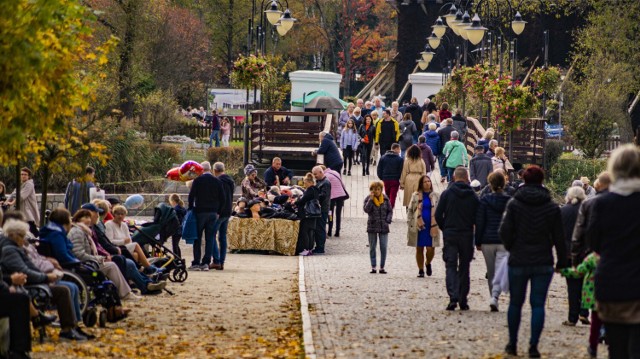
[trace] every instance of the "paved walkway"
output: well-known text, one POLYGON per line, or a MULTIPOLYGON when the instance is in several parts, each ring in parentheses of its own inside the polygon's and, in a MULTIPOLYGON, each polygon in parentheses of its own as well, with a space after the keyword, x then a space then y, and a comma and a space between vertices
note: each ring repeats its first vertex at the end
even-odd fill
MULTIPOLYGON (((486 269, 481 252, 477 252, 471 267, 471 291, 469 299, 471 310, 467 312, 446 312, 445 308, 448 301, 445 286, 445 271, 441 248, 436 248, 433 277, 416 278, 415 249, 406 246, 406 216, 402 207, 397 205, 391 230, 386 268, 389 274, 369 274, 370 268, 367 243, 365 215, 362 211, 362 200, 368 192, 367 183, 377 177, 372 175, 368 178, 357 175, 344 178, 351 197, 348 202, 340 238, 329 238, 326 247, 327 254, 305 257, 306 280, 314 343, 318 358, 378 358, 395 357, 418 358, 462 358, 501 357, 508 338, 506 318, 507 296, 501 297, 499 313, 491 313, 488 306, 489 292, 484 278, 486 269)), ((560 325, 566 318, 567 309, 565 280, 557 275, 552 281, 547 308, 547 320, 540 347, 544 357, 585 358, 589 327, 582 325, 572 328, 560 325)), ((523 320, 520 332, 520 353, 525 354, 528 346, 530 307, 526 304, 523 311, 523 320)), ((434 183, 440 191, 439 175, 435 173, 434 183)))

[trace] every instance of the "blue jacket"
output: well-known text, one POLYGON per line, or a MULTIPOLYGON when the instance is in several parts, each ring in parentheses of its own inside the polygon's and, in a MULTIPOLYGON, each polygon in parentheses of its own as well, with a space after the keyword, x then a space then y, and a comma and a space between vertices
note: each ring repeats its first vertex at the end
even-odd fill
POLYGON ((356 130, 350 131, 349 131, 345 129, 347 128, 343 129, 342 134, 340 140, 341 149, 346 149, 348 145, 352 146, 352 148, 354 151, 357 147, 359 141, 358 140, 358 135, 356 130))
POLYGON ((53 257, 61 264, 75 263, 80 261, 72 254, 73 244, 68 238, 64 229, 64 228, 50 221, 46 226, 40 229, 40 239, 44 242, 48 243, 51 247, 53 257))
POLYGON ((382 180, 400 180, 404 163, 404 159, 394 152, 390 150, 388 151, 381 157, 377 167, 377 173, 378 177, 382 180))
POLYGON ((321 143, 317 153, 324 155, 324 165, 327 167, 341 166, 343 163, 342 157, 331 134, 326 134, 321 143))
POLYGON ((282 165, 279 170, 275 171, 271 165, 264 173, 264 181, 268 186, 272 186, 276 185, 276 176, 278 177, 281 185, 283 184, 284 179, 288 177, 291 182, 293 179, 293 172, 282 165))
POLYGON ((511 197, 503 193, 491 193, 481 198, 476 217, 475 245, 492 244, 502 244, 498 234, 499 227, 507 204, 511 197))
POLYGON ((489 150, 489 143, 490 141, 486 139, 482 138, 478 140, 477 145, 481 145, 484 147, 484 151, 486 154, 489 150))
POLYGON ((431 149, 434 155, 437 156, 441 154, 441 148, 440 137, 438 133, 434 130, 429 130, 423 133, 426 139, 426 143, 431 149))

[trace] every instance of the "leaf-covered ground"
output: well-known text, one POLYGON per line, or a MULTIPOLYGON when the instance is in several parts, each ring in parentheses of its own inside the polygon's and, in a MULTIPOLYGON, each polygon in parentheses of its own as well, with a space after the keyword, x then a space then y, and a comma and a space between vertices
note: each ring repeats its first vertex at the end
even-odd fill
MULTIPOLYGON (((303 357, 301 328, 297 284, 297 258, 291 257, 244 254, 229 254, 224 271, 190 272, 186 283, 171 283, 168 287, 175 295, 165 293, 155 296, 145 296, 141 301, 124 303, 133 310, 128 318, 118 323, 110 323, 106 329, 90 329, 98 338, 92 341, 77 343, 58 340, 57 330, 49 329, 50 336, 44 344, 40 345, 34 340, 34 358, 110 357, 117 358, 201 357, 230 358, 290 358, 303 357)), ((185 258, 192 259, 189 252, 185 258)))

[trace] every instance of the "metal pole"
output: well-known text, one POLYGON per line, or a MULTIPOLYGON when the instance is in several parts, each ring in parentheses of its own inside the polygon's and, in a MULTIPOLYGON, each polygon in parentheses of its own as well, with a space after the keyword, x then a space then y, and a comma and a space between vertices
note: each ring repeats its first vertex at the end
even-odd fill
POLYGON ((499 66, 499 76, 501 79, 503 72, 503 68, 502 49, 502 37, 500 36, 498 36, 497 45, 497 50, 499 66))
POLYGON ((489 65, 492 66, 493 64, 493 46, 492 33, 490 32, 488 32, 488 38, 489 56, 489 65))
POLYGON ((468 62, 467 61, 467 48, 468 44, 467 40, 464 40, 463 46, 464 48, 464 66, 467 66, 468 62))
POLYGON ((511 43, 513 57, 512 60, 513 64, 512 65, 512 82, 515 86, 516 76, 517 54, 516 48, 517 44, 516 39, 515 38, 511 43))
MULTIPOLYGON (((247 87, 246 91, 245 116, 243 128, 243 164, 246 166, 249 162, 249 101, 250 91, 247 87)), ((253 22, 255 14, 256 0, 253 0, 252 5, 252 12, 251 17, 248 22, 248 37, 247 52, 247 56, 252 52, 253 42, 253 22)))

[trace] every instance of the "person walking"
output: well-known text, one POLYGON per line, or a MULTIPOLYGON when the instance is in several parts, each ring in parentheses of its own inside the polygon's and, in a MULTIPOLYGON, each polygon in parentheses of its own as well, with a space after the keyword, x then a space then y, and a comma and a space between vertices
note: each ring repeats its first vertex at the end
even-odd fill
POLYGON ((415 124, 411 118, 411 114, 407 113, 399 124, 400 136, 399 143, 401 147, 401 157, 405 158, 404 157, 406 152, 408 148, 414 144, 414 135, 417 139, 419 133, 417 129, 415 124))
POLYGON ((391 146, 391 150, 386 152, 381 158, 377 168, 377 175, 379 179, 383 181, 385 192, 390 201, 392 208, 394 208, 397 195, 400 184, 400 179, 402 175, 402 171, 404 164, 402 157, 400 157, 400 144, 395 143, 391 146))
POLYGON ((331 196, 330 209, 328 219, 328 230, 327 234, 330 238, 332 235, 333 226, 334 220, 336 224, 334 237, 339 237, 340 235, 342 213, 344 205, 344 201, 350 197, 347 192, 343 181, 339 173, 328 168, 324 168, 324 173, 331 185, 331 196))
POLYGON ((69 182, 65 191, 64 205, 71 213, 75 213, 79 209, 81 205, 90 201, 90 189, 95 187, 94 180, 95 182, 95 168, 88 166, 85 169, 85 174, 77 179, 75 178, 70 182, 69 182))
POLYGON ((358 147, 361 153, 363 176, 369 175, 369 167, 371 163, 371 158, 376 129, 373 123, 372 115, 366 115, 364 118, 364 122, 360 125, 359 130, 360 144, 358 147))
MULTIPOLYGON (((38 226, 40 222, 40 214, 37 201, 32 171, 28 167, 23 167, 20 172, 21 178, 20 195, 21 201, 19 210, 23 213, 24 217, 30 228, 30 232, 36 237, 39 237, 39 233, 38 226)), ((14 190, 5 204, 9 206, 12 206, 16 204, 16 190, 14 190)))
POLYGON ((441 183, 443 183, 447 180, 449 180, 447 169, 444 163, 446 156, 443 151, 444 147, 451 139, 451 134, 456 130, 452 125, 453 120, 447 119, 441 122, 441 127, 437 131, 440 138, 440 143, 441 149, 439 152, 439 156, 438 158, 441 176, 441 183))
POLYGON ((222 142, 222 146, 225 147, 229 147, 229 141, 230 137, 231 127, 230 121, 228 117, 225 117, 222 121, 220 127, 222 142))
POLYGON ((503 214, 506 208, 507 203, 511 198, 504 193, 505 179, 501 174, 493 172, 488 175, 488 180, 491 193, 481 197, 476 217, 476 233, 475 242, 477 251, 482 251, 487 270, 486 277, 488 282, 489 292, 491 297, 489 305, 491 311, 496 313, 499 309, 499 303, 498 301, 501 290, 493 287, 494 278, 496 269, 499 264, 508 258, 508 253, 499 238, 498 231, 503 214))
MULTIPOLYGON (((580 207, 582 203, 586 198, 584 191, 581 187, 570 187, 567 191, 565 198, 566 204, 561 207, 562 222, 563 226, 565 243, 567 249, 571 248, 571 242, 580 207)), ((585 312, 581 303, 582 285, 583 281, 581 277, 577 278, 568 276, 566 277, 569 306, 568 319, 561 324, 568 326, 575 326, 579 319, 584 324, 589 324, 589 314, 587 309, 585 312)), ((567 262, 568 266, 576 266, 581 263, 571 261, 571 252, 567 250, 567 262)))
POLYGON ((602 194, 589 200, 593 202, 587 228, 587 240, 592 250, 601 256, 595 274, 595 294, 598 316, 604 323, 609 351, 609 358, 640 358, 640 260, 640 247, 637 242, 640 237, 640 222, 637 217, 640 212, 640 149, 631 144, 626 144, 613 151, 608 162, 608 170, 613 181, 609 193, 602 194))
POLYGON ((440 108, 441 108, 438 114, 441 122, 442 121, 443 121, 452 117, 452 115, 450 111, 449 110, 449 106, 447 102, 443 102, 440 108))
POLYGON ((346 123, 341 135, 340 140, 340 146, 343 152, 343 161, 346 161, 346 165, 341 174, 351 176, 352 163, 355 151, 358 145, 358 135, 357 130, 355 126, 355 122, 350 118, 346 123))
MULTIPOLYGON (((350 118, 354 121, 356 130, 357 130, 358 134, 360 133, 360 128, 363 123, 364 119, 361 115, 362 111, 360 107, 356 107, 351 117, 350 118)), ((354 162, 357 165, 362 163, 362 150, 360 144, 360 139, 361 141, 360 137, 358 141, 359 143, 355 152, 354 162)))
POLYGON ((319 200, 319 191, 312 173, 307 173, 304 177, 303 182, 305 190, 302 196, 294 202, 294 207, 297 208, 297 215, 300 220, 299 234, 296 249, 296 255, 311 255, 314 245, 314 241, 316 230, 316 222, 319 218, 305 211, 305 207, 308 202, 319 200))
POLYGON ((455 112, 455 115, 451 117, 452 121, 453 121, 452 125, 460 135, 460 139, 463 143, 465 141, 468 128, 467 126, 467 122, 466 118, 462 115, 462 109, 458 108, 455 112))
POLYGON ((425 125, 427 129, 423 134, 426 140, 426 144, 430 147, 432 152, 434 156, 438 157, 441 153, 442 145, 440 141, 440 137, 437 131, 437 124, 433 123, 429 123, 428 125, 425 125))
POLYGON ((443 161, 443 165, 446 169, 447 173, 447 180, 450 181, 452 180, 452 175, 454 171, 458 166, 462 166, 467 167, 469 163, 467 152, 464 144, 459 141, 459 135, 457 131, 453 131, 451 134, 451 140, 444 145, 443 152, 445 158, 443 161))
POLYGON ((536 165, 530 165, 523 174, 524 184, 517 190, 512 200, 508 202, 499 230, 499 236, 506 250, 510 252, 508 269, 510 300, 508 311, 509 342, 504 350, 509 355, 517 355, 517 342, 522 310, 529 281, 531 285, 530 295, 531 313, 531 335, 529 343, 529 357, 539 358, 538 345, 544 324, 545 314, 544 306, 554 270, 554 259, 551 248, 555 247, 557 260, 556 269, 566 268, 566 254, 560 209, 553 201, 549 190, 543 187, 544 171, 536 165))
POLYGON ((315 248, 313 249, 313 253, 320 254, 325 254, 325 245, 327 234, 327 225, 331 201, 331 194, 332 188, 331 184, 325 175, 321 166, 316 166, 312 168, 312 173, 316 181, 316 186, 319 191, 319 199, 321 206, 321 217, 316 219, 315 244, 315 248))
POLYGON ((389 229, 389 225, 392 221, 393 208, 388 197, 382 193, 383 187, 383 183, 379 181, 374 181, 369 185, 370 194, 364 200, 364 212, 368 214, 367 225, 367 230, 369 242, 369 248, 372 274, 378 273, 385 274, 387 273, 385 269, 387 250, 389 229), (380 244, 380 261, 379 272, 377 269, 377 244, 378 240, 380 244))
POLYGON ((225 165, 221 162, 216 162, 213 166, 213 175, 220 180, 222 187, 220 202, 219 215, 214 228, 215 235, 214 242, 218 240, 218 245, 214 245, 212 254, 213 260, 209 267, 210 269, 223 270, 226 257, 227 247, 227 232, 229 220, 232 212, 233 202, 233 194, 235 190, 235 183, 232 177, 225 173, 225 165))
POLYGON ((476 145, 475 150, 475 154, 471 160, 469 165, 470 173, 470 179, 479 181, 482 188, 485 188, 487 184, 489 174, 493 172, 494 168, 493 167, 492 161, 484 152, 484 147, 481 145, 476 145))
POLYGON ((215 147, 220 147, 220 120, 216 110, 212 110, 210 115, 206 116, 205 122, 209 123, 211 131, 210 138, 210 148, 213 147, 213 143, 215 140, 215 147))
MULTIPOLYGON (((375 130, 374 140, 374 144, 371 153, 371 161, 374 166, 375 166, 379 159, 380 155, 380 145, 377 141, 377 133, 378 125, 381 121, 382 119, 378 117, 378 112, 374 111, 371 111, 370 114, 372 118, 373 123, 375 130)), ((384 155, 384 153, 381 154, 384 155)))
POLYGON ((421 155, 426 167, 427 173, 429 176, 434 169, 435 171, 435 158, 431 148, 427 145, 425 135, 418 136, 418 143, 417 145, 421 152, 421 155))
POLYGON ((376 126, 376 135, 375 142, 380 145, 380 153, 385 153, 391 149, 391 145, 397 142, 400 137, 401 133, 399 129, 399 125, 397 121, 391 117, 390 110, 383 110, 383 118, 376 126))
POLYGON ((341 172, 343 165, 343 160, 337 147, 333 137, 328 132, 323 131, 319 133, 320 147, 316 150, 312 151, 312 156, 316 156, 318 154, 324 155, 324 165, 336 171, 337 172, 341 172))
POLYGON ((436 210, 435 217, 436 222, 443 233, 443 256, 446 266, 446 285, 449 298, 449 303, 445 309, 454 311, 459 304, 460 310, 469 310, 468 295, 470 288, 470 263, 473 257, 473 246, 474 226, 476 222, 476 211, 480 202, 468 182, 468 170, 463 167, 457 167, 453 173, 454 182, 442 194, 436 210))
POLYGON ((411 145, 408 151, 403 163, 403 167, 400 179, 400 189, 404 189, 403 204, 405 207, 409 206, 413 193, 416 192, 419 186, 422 176, 426 175, 426 167, 419 147, 415 145, 411 145))
POLYGON ((420 179, 417 190, 412 194, 407 216, 408 220, 407 245, 416 248, 416 260, 419 271, 418 277, 424 277, 425 273, 425 265, 427 277, 432 275, 432 263, 435 253, 435 247, 439 245, 439 229, 435 219, 435 209, 438 204, 440 196, 433 189, 432 181, 429 176, 423 175, 420 179), (425 260, 425 248, 426 250, 426 263, 425 260))
MULTIPOLYGON (((423 114, 423 110, 419 104, 417 98, 412 97, 409 104, 406 108, 405 114, 407 113, 411 115, 411 118, 414 123, 417 130, 417 134, 422 133, 423 125, 421 121, 423 114)), ((417 135, 414 139, 414 142, 417 142, 417 135)))
POLYGON ((222 182, 211 173, 211 167, 209 162, 202 162, 204 173, 194 179, 188 197, 188 209, 195 213, 197 222, 197 236, 193 245, 193 254, 194 258, 189 269, 196 271, 208 271, 214 251, 215 239, 215 229, 221 202, 223 202, 225 197, 222 182), (201 244, 203 232, 205 237, 205 250, 204 255, 201 251, 201 244))

